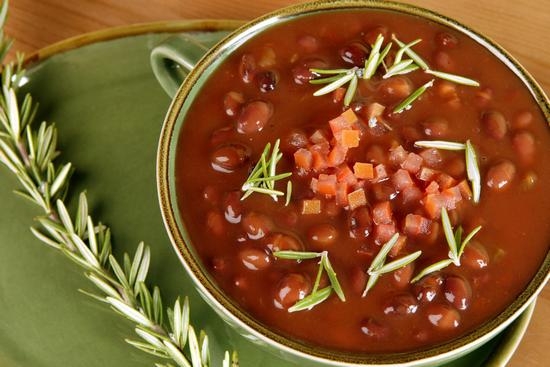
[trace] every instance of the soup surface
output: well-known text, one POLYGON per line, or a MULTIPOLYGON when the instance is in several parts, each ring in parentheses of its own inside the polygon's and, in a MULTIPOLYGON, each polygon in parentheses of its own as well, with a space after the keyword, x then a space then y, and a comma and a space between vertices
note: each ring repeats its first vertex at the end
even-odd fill
POLYGON ((509 305, 524 288, 545 257, 550 237, 550 195, 546 195, 550 180, 550 135, 546 120, 520 80, 489 52, 458 32, 420 18, 388 12, 362 11, 312 15, 278 25, 244 43, 210 76, 190 108, 177 146, 176 177, 178 202, 192 243, 219 286, 242 308, 275 331, 301 341, 331 349, 381 353, 420 349, 450 340, 475 329, 509 305), (271 157, 278 143, 280 159, 276 165, 271 157), (313 93, 326 86, 327 93, 317 96, 313 93), (474 236, 460 251, 467 234, 474 236), (404 44, 421 39, 405 51, 404 44))

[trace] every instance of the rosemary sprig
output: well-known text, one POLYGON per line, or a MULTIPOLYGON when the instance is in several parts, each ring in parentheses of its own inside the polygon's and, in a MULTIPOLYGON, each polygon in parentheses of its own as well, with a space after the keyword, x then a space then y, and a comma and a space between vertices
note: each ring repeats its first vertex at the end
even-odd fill
POLYGON ((385 263, 387 256, 397 242, 399 237, 398 232, 392 236, 392 238, 382 246, 380 250, 371 263, 367 271, 369 278, 361 297, 365 297, 370 290, 376 283, 381 275, 395 271, 415 261, 422 253, 422 251, 417 251, 388 263, 385 263))
POLYGON ((272 253, 276 258, 294 260, 299 261, 308 260, 319 258, 319 268, 314 285, 310 294, 298 302, 288 309, 288 312, 293 312, 305 310, 308 310, 328 299, 333 290, 342 302, 346 301, 345 296, 336 274, 330 262, 328 255, 328 251, 318 252, 281 251, 277 251, 272 253), (331 285, 320 290, 318 289, 323 272, 326 272, 331 285))
POLYGON ((413 92, 404 100, 395 107, 393 111, 395 113, 400 113, 405 110, 409 109, 414 101, 420 97, 421 95, 425 93, 427 89, 433 86, 434 80, 433 78, 432 80, 431 80, 420 87, 413 92))
POLYGON ((427 73, 433 75, 441 79, 447 80, 455 83, 469 86, 478 87, 480 86, 480 83, 472 79, 458 75, 439 71, 433 70, 428 70, 430 69, 424 71, 427 73))
POLYGON ((419 272, 419 274, 412 279, 411 284, 419 280, 425 276, 436 271, 438 271, 452 264, 458 267, 461 266, 460 259, 466 246, 477 233, 481 230, 482 226, 475 227, 463 240, 462 238, 463 230, 460 225, 454 232, 449 218, 448 213, 444 206, 441 211, 441 220, 447 244, 449 248, 448 259, 442 260, 430 265, 419 272))
POLYGON ((466 148, 466 144, 456 142, 444 141, 432 140, 434 141, 417 141, 413 144, 417 147, 426 148, 432 148, 444 150, 459 151, 463 150, 466 148))
MULTIPOLYGON (((395 36, 395 34, 392 34, 392 38, 404 51, 410 58, 414 60, 415 64, 417 65, 424 70, 428 70, 429 68, 428 64, 411 48, 413 46, 405 47, 408 45, 406 45, 395 36)), ((419 40, 415 40, 417 41, 412 41, 417 43, 421 41, 419 40)))
MULTIPOLYGON (((384 38, 380 33, 377 37, 374 44, 371 49, 369 56, 365 63, 363 74, 363 79, 370 79, 375 73, 377 68, 380 64, 381 59, 381 55, 380 51, 384 38)), ((389 52, 389 48, 386 53, 389 52)))
MULTIPOLYGON (((82 292, 110 306, 113 310, 136 324, 135 331, 141 340, 125 340, 130 344, 143 351, 161 358, 172 360, 177 365, 183 367, 210 365, 208 336, 201 331, 198 336, 189 322, 189 304, 186 297, 182 303, 178 297, 172 308, 164 309, 159 287, 149 288, 146 283, 150 262, 150 250, 143 243, 139 244, 132 259, 125 253, 121 265, 112 253, 111 230, 91 217, 85 193, 80 194, 75 217, 71 216, 65 204, 70 178, 74 169, 71 163, 59 164, 54 161, 59 154, 57 147, 57 128, 44 122, 34 131, 32 124, 37 108, 30 95, 25 95, 19 105, 16 96, 20 81, 26 71, 22 67, 22 57, 18 57, 18 62, 4 65, 2 71, 2 89, 0 93, 0 160, 18 179, 22 187, 17 193, 40 207, 45 214, 37 218, 38 227, 31 227, 31 232, 43 243, 59 251, 84 269, 85 275, 100 293, 82 292)), ((0 54, 2 62, 11 44, 0 31, 0 54)), ((0 9, 0 30, 4 28, 9 1, 4 1, 0 9)), ((223 365, 229 367, 231 361, 235 367, 238 362, 235 352, 231 357, 226 351, 223 365)), ((172 364, 155 364, 159 367, 172 364)))

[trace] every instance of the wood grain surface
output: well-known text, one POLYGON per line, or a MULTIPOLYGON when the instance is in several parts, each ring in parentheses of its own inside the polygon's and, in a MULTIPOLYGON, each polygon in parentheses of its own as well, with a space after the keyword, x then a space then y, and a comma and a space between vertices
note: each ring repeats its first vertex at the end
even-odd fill
MULTIPOLYGON (((11 0, 9 17, 5 32, 16 40, 14 49, 28 54, 43 47, 70 37, 105 28, 130 24, 166 20, 197 19, 251 19, 274 9, 299 2, 290 0, 135 0, 11 0)), ((437 11, 464 23, 496 41, 516 57, 542 86, 546 93, 550 95, 550 65, 548 49, 550 45, 550 0, 516 0, 512 1, 492 0, 404 0, 411 3, 437 11)), ((550 287, 546 286, 539 298, 534 316, 528 330, 515 355, 508 365, 512 367, 545 366, 550 365, 550 287)))

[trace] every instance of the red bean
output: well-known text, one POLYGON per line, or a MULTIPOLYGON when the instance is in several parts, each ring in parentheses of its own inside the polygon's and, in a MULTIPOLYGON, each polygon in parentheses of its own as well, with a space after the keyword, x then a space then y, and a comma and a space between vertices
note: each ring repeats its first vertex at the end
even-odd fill
POLYGON ((387 27, 383 26, 377 26, 367 31, 363 37, 363 38, 368 44, 372 45, 375 43, 378 36, 381 35, 386 39, 384 40, 388 40, 389 36, 389 31, 387 27))
POLYGON ((449 72, 449 71, 453 71, 455 68, 455 63, 454 61, 448 53, 444 51, 437 51, 434 55, 434 62, 438 69, 449 72))
POLYGON ((310 293, 312 285, 310 280, 302 274, 294 273, 290 273, 283 277, 279 282, 276 288, 274 302, 275 307, 282 309, 286 309, 294 305, 298 301, 302 299, 310 293))
POLYGON ((216 211, 212 211, 208 212, 206 220, 208 229, 217 236, 221 236, 225 234, 226 230, 225 222, 223 216, 220 212, 216 211))
POLYGON ((265 93, 275 90, 278 80, 278 76, 276 72, 272 71, 264 71, 257 74, 255 78, 258 87, 260 91, 265 93))
POLYGON ((247 269, 255 271, 264 269, 268 267, 271 263, 271 258, 269 254, 262 250, 254 248, 248 248, 239 250, 238 257, 242 263, 247 269))
POLYGON ((338 231, 332 224, 325 223, 321 224, 317 224, 309 228, 308 233, 308 239, 315 249, 323 250, 330 247, 334 243, 337 238, 338 231))
POLYGON ((477 241, 473 240, 466 246, 460 260, 462 265, 471 269, 476 270, 482 269, 488 266, 489 262, 489 256, 486 249, 482 244, 477 241))
POLYGON ((417 300, 421 302, 431 302, 437 297, 441 290, 441 287, 443 283, 443 277, 438 274, 431 274, 424 277, 415 284, 414 288, 417 300))
POLYGON ((381 94, 394 100, 400 100, 405 98, 411 94, 412 90, 412 85, 409 79, 405 77, 400 76, 396 76, 391 78, 385 79, 379 84, 378 89, 381 94))
POLYGON ((423 131, 426 136, 439 138, 446 137, 448 133, 449 129, 448 122, 446 119, 439 117, 432 117, 422 123, 423 131))
POLYGON ((242 94, 234 91, 232 91, 227 93, 224 97, 224 110, 228 116, 235 116, 239 113, 241 106, 244 102, 244 98, 242 94))
POLYGON ((511 161, 505 160, 490 167, 487 173, 486 178, 486 182, 487 186, 496 191, 500 191, 505 189, 509 187, 510 183, 514 180, 516 172, 515 165, 511 161))
POLYGON ((460 315, 457 310, 447 305, 436 303, 429 305, 426 310, 426 314, 429 322, 436 327, 442 330, 450 330, 458 327, 460 323, 460 315))
POLYGON ((233 137, 234 131, 233 126, 225 126, 214 131, 211 136, 210 141, 211 145, 213 146, 217 146, 221 145, 225 143, 233 137))
POLYGON ((250 102, 243 107, 237 121, 237 131, 242 134, 252 134, 261 131, 265 126, 273 114, 273 106, 268 102, 258 100, 250 102))
POLYGON ((495 139, 499 140, 503 139, 506 134, 508 130, 508 123, 505 118, 503 114, 497 111, 491 110, 483 113, 482 118, 482 125, 485 133, 489 136, 495 139))
POLYGON ((523 163, 528 164, 532 163, 535 155, 535 140, 533 136, 530 132, 524 131, 520 131, 513 136, 512 141, 512 145, 514 149, 520 158, 523 163))
POLYGON ((436 35, 435 40, 437 45, 443 48, 449 49, 453 49, 458 45, 459 41, 456 36, 447 32, 440 32, 436 35))
POLYGON ((413 314, 417 312, 418 306, 417 300, 410 294, 407 293, 394 296, 387 302, 383 311, 387 315, 391 314, 400 315, 404 315, 413 314))
POLYGON ((475 101, 478 106, 481 107, 487 106, 490 101, 491 101, 493 97, 493 93, 492 89, 486 87, 476 91, 475 97, 475 101))
POLYGON ((241 195, 240 191, 231 191, 226 194, 224 200, 224 215, 227 222, 234 224, 240 223, 242 216, 242 210, 243 212, 241 201, 241 195))
POLYGON ((365 61, 367 57, 368 51, 366 47, 362 44, 358 42, 354 42, 347 45, 340 49, 339 53, 341 58, 346 62, 351 64, 355 66, 364 66, 365 61))
POLYGON ((394 284, 397 288, 402 289, 408 287, 414 271, 414 265, 415 264, 411 263, 393 272, 393 276, 394 284))
POLYGON ((308 143, 308 139, 305 133, 301 130, 293 130, 283 138, 281 142, 280 148, 282 152, 289 155, 295 153, 298 149, 307 147, 308 143))
POLYGON ((328 67, 327 62, 319 59, 309 59, 299 63, 292 68, 293 79, 295 83, 301 85, 305 84, 309 84, 309 81, 315 78, 317 75, 310 70, 312 68, 318 68, 322 69, 328 67))
POLYGON ((242 144, 236 143, 230 143, 218 147, 211 155, 211 165, 213 169, 219 172, 228 173, 232 172, 241 167, 247 162, 250 156, 250 149, 242 144))
MULTIPOLYGON (((367 274, 364 269, 358 266, 354 266, 350 272, 349 278, 351 283, 351 287, 355 294, 361 295, 365 288, 367 281, 367 274)), ((369 257, 373 257, 370 254, 369 257)))
POLYGON ((361 207, 354 210, 349 214, 348 219, 349 232, 351 237, 359 239, 366 238, 371 234, 372 230, 372 219, 368 209, 365 207, 361 207))
POLYGON ((316 37, 309 35, 303 35, 298 38, 297 42, 300 47, 307 53, 312 53, 317 51, 319 47, 319 43, 316 37))
POLYGON ((457 276, 449 276, 445 279, 443 288, 445 297, 447 301, 459 310, 464 310, 468 308, 470 304, 471 300, 472 292, 470 284, 465 280, 461 277, 457 276))
POLYGON ((217 204, 220 198, 220 193, 218 189, 214 186, 210 185, 207 185, 203 190, 203 199, 207 202, 213 205, 217 204))
POLYGON ((255 59, 252 55, 248 54, 244 54, 241 59, 239 66, 239 73, 244 83, 249 83, 253 81, 256 70, 256 63, 255 59))
POLYGON ((242 219, 242 225, 247 234, 250 239, 255 240, 260 239, 267 235, 271 231, 273 224, 270 219, 266 215, 254 212, 248 212, 242 219))
POLYGON ((361 322, 360 330, 367 336, 378 339, 383 339, 389 335, 389 328, 381 324, 373 318, 367 318, 361 322))
POLYGON ((531 125, 532 122, 534 117, 533 115, 534 114, 529 111, 522 111, 515 115, 513 120, 512 121, 512 127, 515 129, 521 129, 526 128, 531 125))
POLYGON ((283 251, 303 251, 304 247, 301 241, 295 236, 290 234, 284 233, 270 233, 265 239, 265 244, 268 249, 272 252, 283 251))

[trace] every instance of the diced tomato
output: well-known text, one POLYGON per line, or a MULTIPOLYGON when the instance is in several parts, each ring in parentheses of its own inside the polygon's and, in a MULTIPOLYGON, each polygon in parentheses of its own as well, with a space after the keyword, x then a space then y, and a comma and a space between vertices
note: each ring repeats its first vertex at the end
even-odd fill
POLYGON ((365 206, 367 203, 366 196, 364 190, 360 188, 348 194, 348 198, 349 206, 350 210, 352 210, 362 206, 365 206))
POLYGON ((346 130, 353 129, 354 125, 358 120, 358 119, 354 112, 350 108, 340 115, 333 119, 329 121, 329 125, 333 134, 333 135, 337 135, 340 131, 346 130))
POLYGON ((388 175, 386 167, 384 164, 379 164, 374 167, 374 181, 376 182, 380 182, 386 180, 388 177, 388 175))
POLYGON ((414 153, 409 153, 406 158, 401 164, 401 167, 406 170, 413 174, 417 173, 420 169, 423 162, 423 158, 420 156, 414 153))
POLYGON ((336 204, 343 207, 347 206, 349 204, 348 199, 348 184, 345 182, 338 182, 336 185, 336 204))
POLYGON ((395 188, 399 191, 401 191, 408 187, 410 187, 414 185, 414 183, 408 171, 407 171, 403 169, 400 169, 394 173, 392 177, 392 182, 395 188))
POLYGON ((312 169, 313 158, 312 153, 308 150, 303 148, 299 148, 294 154, 295 165, 296 167, 305 170, 303 171, 308 171, 312 169))
POLYGON ((426 187, 425 191, 426 193, 427 194, 439 194, 439 185, 437 182, 433 181, 426 187))
POLYGON ((321 211, 321 201, 318 199, 304 199, 306 200, 302 200, 302 209, 301 213, 305 215, 314 214, 319 214, 321 211))
POLYGON ((402 251, 406 244, 407 238, 405 235, 400 234, 397 241, 390 251, 388 255, 393 258, 400 254, 401 250, 402 251))
POLYGON ((431 221, 423 216, 411 213, 406 216, 403 226, 403 232, 407 235, 412 236, 425 235, 429 233, 431 221))
POLYGON ((369 163, 357 162, 356 161, 353 168, 355 176, 360 179, 372 179, 374 176, 374 172, 373 165, 369 163))
POLYGON ((408 152, 400 145, 396 147, 391 149, 390 150, 389 159, 392 164, 396 166, 400 166, 405 160, 407 158, 408 152))
POLYGON ((472 196, 472 192, 469 184, 467 180, 462 180, 457 186, 459 188, 463 198, 467 200, 471 200, 472 196))
POLYGON ((388 201, 382 201, 384 202, 379 202, 374 205, 372 209, 372 216, 374 223, 378 225, 381 224, 387 224, 392 223, 392 218, 393 214, 390 202, 388 201))
POLYGON ((313 134, 309 137, 309 141, 314 144, 329 143, 325 133, 320 129, 316 129, 313 134))
POLYGON ((456 180, 451 176, 445 173, 440 173, 436 176, 436 180, 442 190, 449 188, 455 185, 456 185, 456 180))
POLYGON ((418 179, 422 181, 432 181, 436 176, 438 172, 430 168, 424 167, 423 166, 417 174, 418 179))
POLYGON ((324 155, 317 151, 312 151, 312 158, 313 158, 312 162, 312 166, 315 171, 319 172, 328 167, 328 163, 326 159, 326 155, 324 155))
POLYGON ((445 205, 446 209, 451 210, 456 208, 456 204, 460 201, 462 200, 462 194, 459 187, 457 186, 453 186, 453 187, 443 190, 441 193, 445 201, 445 205))
POLYGON ((327 196, 335 196, 336 192, 336 176, 332 175, 320 174, 318 179, 317 186, 317 193, 327 196))
POLYGON ((445 206, 445 200, 441 194, 428 194, 424 199, 424 208, 426 212, 431 219, 438 219, 440 216, 442 208, 445 206))
POLYGON ((332 149, 328 155, 327 162, 330 167, 336 167, 340 165, 345 162, 347 152, 347 148, 344 147, 340 145, 335 145, 332 149))
POLYGON ((326 156, 329 153, 330 149, 330 145, 328 141, 323 142, 319 143, 313 145, 308 149, 313 152, 318 152, 326 156))
POLYGON ((418 203, 423 196, 422 192, 418 187, 414 186, 410 186, 401 191, 401 195, 402 203, 405 205, 416 203, 418 203))
POLYGON ((347 183, 349 186, 353 186, 358 183, 357 182, 357 178, 347 164, 343 164, 338 167, 338 169, 336 175, 338 183, 339 182, 343 182, 347 183))
POLYGON ((395 223, 391 222, 393 223, 376 225, 374 233, 375 237, 375 242, 379 244, 383 244, 390 240, 392 237, 396 232, 396 228, 395 223))
POLYGON ((434 148, 430 148, 428 149, 422 150, 419 154, 423 159, 425 164, 429 167, 438 167, 442 161, 443 159, 439 150, 434 148))
POLYGON ((343 147, 347 148, 351 148, 358 147, 360 138, 359 134, 359 130, 347 129, 340 131, 340 143, 343 147))
POLYGON ((346 91, 346 89, 342 87, 335 89, 332 94, 333 100, 334 103, 338 103, 342 101, 344 98, 346 91))

